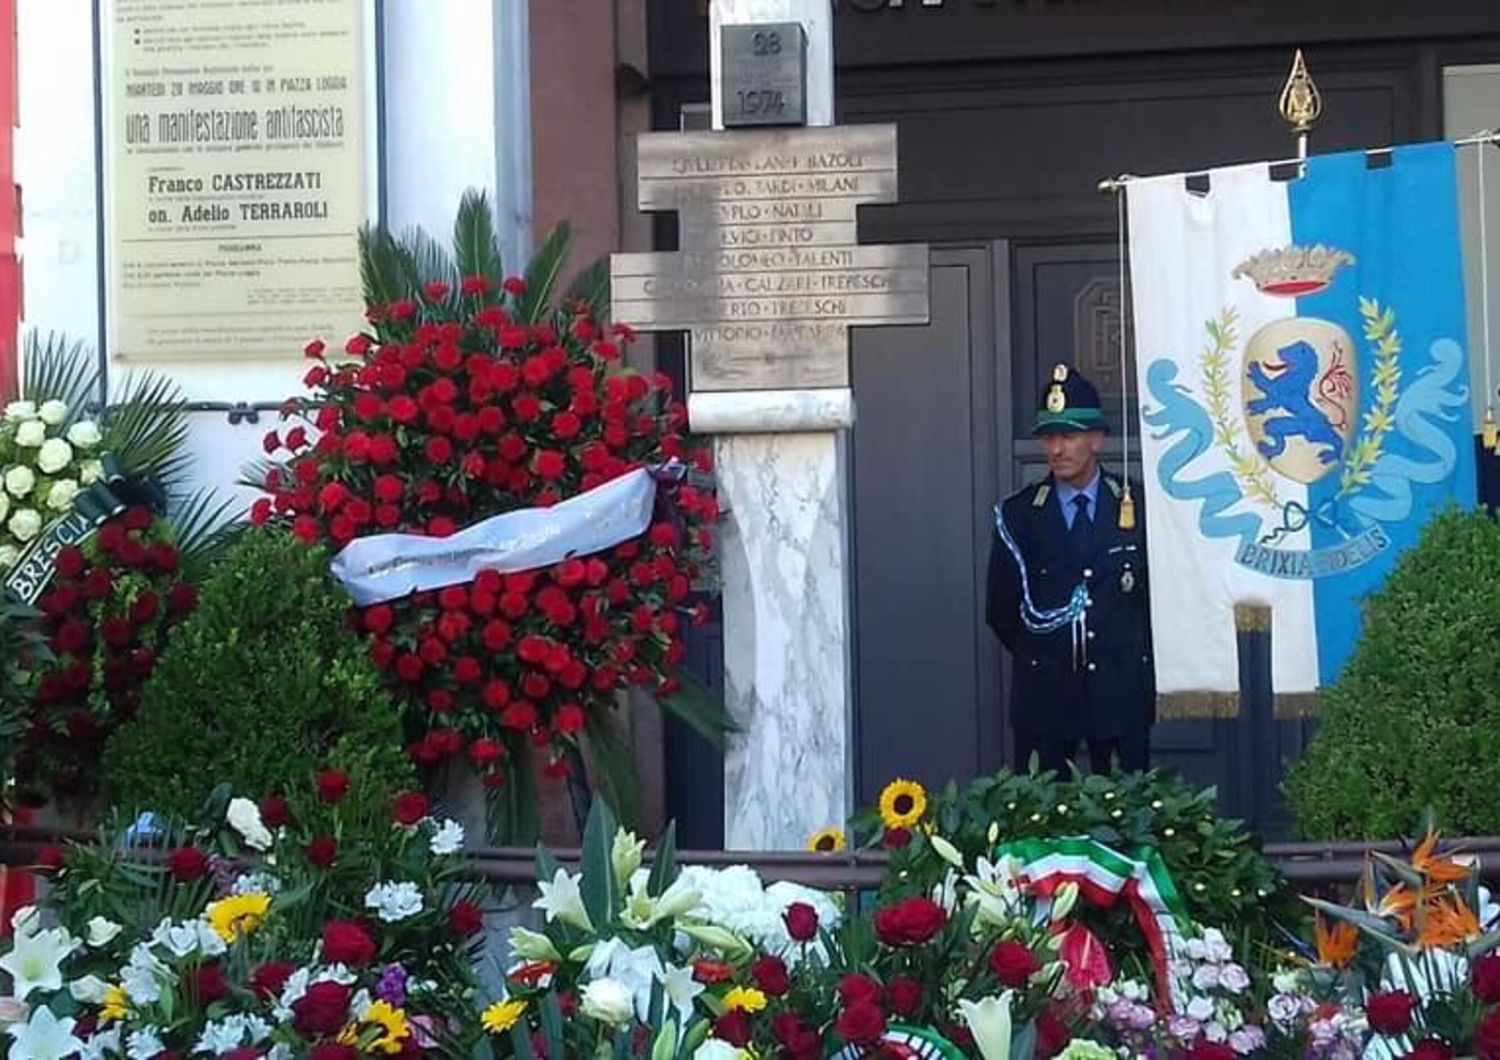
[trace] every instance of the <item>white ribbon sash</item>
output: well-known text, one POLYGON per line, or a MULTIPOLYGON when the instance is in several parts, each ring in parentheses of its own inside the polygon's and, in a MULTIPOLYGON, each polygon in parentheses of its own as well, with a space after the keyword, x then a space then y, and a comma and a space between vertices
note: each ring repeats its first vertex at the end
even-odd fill
POLYGON ((641 468, 549 508, 519 509, 488 518, 446 538, 401 534, 384 534, 353 540, 332 560, 331 571, 344 586, 355 604, 365 606, 420 591, 471 581, 483 569, 511 573, 548 566, 568 558, 598 552, 644 533, 650 523, 655 500, 655 482, 649 470, 641 468))

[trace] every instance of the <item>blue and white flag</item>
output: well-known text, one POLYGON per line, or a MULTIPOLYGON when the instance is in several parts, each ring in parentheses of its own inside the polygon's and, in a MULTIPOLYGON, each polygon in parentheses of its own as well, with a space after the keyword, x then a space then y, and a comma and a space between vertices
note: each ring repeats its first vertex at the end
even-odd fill
POLYGON ((1271 609, 1274 692, 1301 698, 1336 678, 1359 634, 1361 600, 1376 589, 1434 511, 1452 503, 1472 507, 1475 488, 1454 146, 1444 142, 1396 149, 1386 166, 1371 168, 1362 152, 1312 158, 1299 179, 1277 181, 1264 163, 1214 170, 1206 193, 1189 189, 1182 174, 1131 183, 1128 202, 1157 678, 1165 715, 1174 701, 1229 702, 1238 685, 1236 606, 1265 605, 1271 609))

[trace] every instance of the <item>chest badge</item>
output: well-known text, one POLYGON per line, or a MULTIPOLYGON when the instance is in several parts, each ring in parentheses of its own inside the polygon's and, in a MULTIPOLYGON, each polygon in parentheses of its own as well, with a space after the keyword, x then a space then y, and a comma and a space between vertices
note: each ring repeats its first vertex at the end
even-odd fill
POLYGON ((1124 567, 1120 576, 1120 588, 1122 593, 1127 594, 1132 594, 1136 586, 1136 579, 1132 568, 1128 565, 1124 567))

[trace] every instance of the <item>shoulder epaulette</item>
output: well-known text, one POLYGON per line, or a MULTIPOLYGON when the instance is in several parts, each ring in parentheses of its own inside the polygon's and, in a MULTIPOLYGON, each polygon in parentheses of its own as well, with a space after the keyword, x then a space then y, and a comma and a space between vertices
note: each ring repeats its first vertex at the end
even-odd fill
POLYGON ((1037 486, 1035 495, 1032 501, 1032 508, 1040 508, 1045 505, 1050 495, 1051 487, 1049 483, 1043 482, 1037 486))
POLYGON ((1102 477, 1116 500, 1122 496, 1123 488, 1120 480, 1112 475, 1106 474, 1102 477))

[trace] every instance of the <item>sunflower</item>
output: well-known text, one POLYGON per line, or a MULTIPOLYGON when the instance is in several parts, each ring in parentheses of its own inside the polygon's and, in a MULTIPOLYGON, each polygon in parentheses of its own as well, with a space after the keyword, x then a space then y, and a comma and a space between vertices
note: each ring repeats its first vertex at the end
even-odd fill
POLYGON ((844 850, 847 844, 844 831, 837 827, 829 827, 814 833, 807 842, 806 846, 809 851, 823 853, 831 853, 844 850))
POLYGON ((487 1031, 493 1034, 501 1034, 511 1029, 520 1019, 526 1010, 527 1004, 524 1000, 509 1000, 503 999, 495 1002, 482 1012, 482 1024, 487 1031))
POLYGON ((255 929, 265 917, 271 904, 271 897, 262 891, 238 895, 233 895, 214 901, 207 906, 203 915, 213 929, 225 943, 231 943, 238 937, 249 933, 255 929))
POLYGON ((921 783, 899 777, 886 785, 879 798, 879 810, 885 829, 909 829, 918 823, 926 812, 928 801, 927 794, 921 783))
POLYGON ((403 1010, 392 1006, 384 1000, 377 1000, 370 1005, 363 1017, 363 1022, 377 1026, 382 1033, 369 1045, 370 1050, 378 1050, 387 1054, 400 1053, 403 1049, 403 1042, 410 1034, 410 1027, 403 1010))

